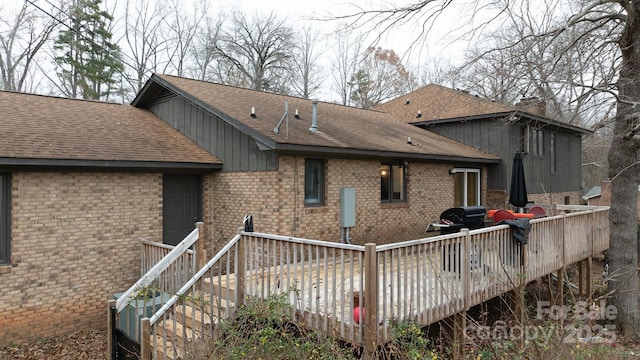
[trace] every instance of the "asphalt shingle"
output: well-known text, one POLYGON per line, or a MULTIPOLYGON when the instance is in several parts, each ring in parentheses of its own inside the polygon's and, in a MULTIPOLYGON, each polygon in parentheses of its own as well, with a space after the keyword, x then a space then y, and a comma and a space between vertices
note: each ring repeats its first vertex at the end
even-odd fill
POLYGON ((166 75, 154 75, 160 84, 172 88, 193 101, 240 123, 244 127, 277 144, 287 144, 331 148, 337 151, 351 149, 432 156, 481 159, 493 161, 499 158, 492 155, 437 134, 408 124, 385 112, 366 110, 325 102, 318 102, 318 126, 319 134, 315 134, 309 130, 312 124, 312 100, 305 99, 257 91, 166 75), (284 115, 285 102, 288 102, 289 114, 288 135, 286 129, 286 123, 281 125, 279 134, 275 134, 273 130, 284 115), (256 118, 250 116, 252 107, 255 109, 256 118), (293 117, 297 110, 300 118, 293 117), (407 143, 411 137, 411 144, 407 143))
POLYGON ((220 164, 221 161, 178 132, 147 110, 139 109, 129 105, 0 91, 0 158, 119 161, 166 162, 212 164, 220 164))

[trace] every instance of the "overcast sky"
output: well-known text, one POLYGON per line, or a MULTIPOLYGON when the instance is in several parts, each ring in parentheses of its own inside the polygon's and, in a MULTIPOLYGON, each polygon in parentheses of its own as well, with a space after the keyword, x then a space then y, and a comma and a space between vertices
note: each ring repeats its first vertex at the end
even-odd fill
MULTIPOLYGON (((427 57, 452 60, 461 57, 467 45, 467 41, 456 41, 462 32, 454 30, 460 26, 461 12, 465 12, 464 8, 452 8, 445 12, 430 31, 425 41, 414 42, 422 24, 417 21, 384 33, 379 45, 384 48, 393 50, 401 56, 412 46, 411 53, 414 61, 425 61, 427 57)), ((392 6, 391 2, 382 0, 357 0, 353 1, 337 0, 311 1, 289 0, 223 0, 220 4, 220 9, 240 8, 249 13, 256 11, 263 13, 274 12, 293 21, 295 26, 295 19, 315 24, 324 31, 333 28, 338 22, 321 22, 311 20, 317 18, 354 13, 360 7, 364 9, 374 9, 383 6, 392 6)), ((396 0, 394 4, 399 5, 415 3, 415 0, 396 0)), ((372 33, 377 35, 380 31, 372 33)))
MULTIPOLYGON (((422 18, 401 27, 385 32, 377 46, 394 51, 403 58, 403 64, 415 72, 421 71, 429 63, 437 62, 454 63, 461 64, 468 42, 455 40, 461 36, 462 32, 455 30, 461 27, 460 20, 465 18, 464 13, 470 11, 467 6, 460 8, 450 8, 438 19, 425 38, 416 42, 422 23, 422 18)), ((333 28, 338 25, 338 21, 326 22, 321 22, 314 19, 354 13, 360 8, 369 10, 391 5, 389 1, 379 0, 359 0, 355 1, 335 0, 314 1, 286 0, 224 0, 212 4, 214 10, 219 3, 218 9, 228 9, 237 8, 248 14, 255 12, 266 14, 273 12, 282 17, 286 17, 294 27, 298 24, 313 24, 322 33, 330 33, 333 28)), ((321 99, 336 101, 338 96, 330 90, 332 79, 326 79, 324 88, 319 95, 321 99)), ((322 58, 325 68, 330 67, 330 47, 322 58)), ((411 0, 396 0, 396 5, 415 3, 411 0)), ((374 36, 378 36, 380 31, 372 30, 370 39, 374 36)))
MULTIPOLYGON (((461 14, 468 9, 463 7, 459 9, 449 9, 435 24, 430 30, 427 37, 416 42, 423 19, 417 20, 400 28, 396 27, 384 33, 376 45, 384 49, 393 50, 402 58, 403 64, 415 73, 420 71, 430 62, 460 63, 467 43, 463 41, 453 42, 460 35, 453 30, 460 25, 461 14), (407 52, 411 46, 411 53, 407 52)), ((328 35, 340 23, 336 21, 319 21, 314 19, 331 17, 337 15, 352 14, 360 9, 372 10, 380 7, 382 3, 391 6, 387 0, 326 0, 322 1, 294 0, 205 0, 209 7, 208 12, 211 16, 237 8, 247 15, 274 13, 280 17, 287 19, 289 24, 295 28, 300 24, 300 29, 304 26, 311 25, 322 35, 328 35)), ((319 47, 325 52, 320 59, 326 73, 330 70, 330 64, 334 42, 323 42, 319 47)), ((117 20, 124 18, 117 11, 124 11, 126 0, 103 0, 103 5, 111 12, 117 6, 114 14, 117 20)), ((319 99, 333 101, 336 96, 331 89, 332 79, 328 76, 319 99)), ((203 0, 179 0, 189 12, 201 8, 193 5, 203 0)), ((0 0, 0 8, 7 9, 21 5, 21 1, 0 0)), ((55 0, 33 0, 38 5, 48 10, 55 0)), ((380 34, 379 30, 373 30, 370 26, 362 29, 370 31, 370 39, 380 34)), ((418 0, 396 0, 396 6, 409 4, 418 0)), ((370 46, 370 42, 364 41, 362 47, 370 46)))

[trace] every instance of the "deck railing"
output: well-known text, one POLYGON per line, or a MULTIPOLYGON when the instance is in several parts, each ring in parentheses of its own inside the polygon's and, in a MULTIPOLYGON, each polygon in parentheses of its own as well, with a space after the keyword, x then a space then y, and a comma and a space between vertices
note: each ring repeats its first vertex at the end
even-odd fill
POLYGON ((141 360, 162 358, 174 359, 183 357, 186 352, 197 350, 192 347, 200 345, 197 340, 209 339, 215 337, 215 325, 221 318, 228 317, 235 308, 243 305, 245 297, 244 289, 245 259, 244 245, 240 235, 236 236, 200 269, 195 275, 171 296, 162 306, 147 317, 140 320, 142 332, 142 339, 140 343, 141 360))
POLYGON ((149 315, 155 312, 185 283, 192 278, 197 269, 197 257, 195 252, 189 249, 200 240, 198 246, 201 250, 200 259, 204 251, 200 228, 202 227, 202 223, 198 223, 195 229, 174 247, 142 241, 142 268, 143 274, 139 280, 117 298, 115 305, 116 319, 116 327, 127 336, 137 342, 141 341, 140 317, 149 315), (128 306, 128 312, 123 312, 128 306))
POLYGON ((273 294, 286 294, 295 314, 305 325, 370 350, 389 339, 392 322, 410 320, 426 325, 464 311, 477 304, 522 286, 528 282, 608 249, 608 208, 601 207, 574 212, 530 220, 531 228, 526 246, 515 241, 509 225, 501 225, 398 243, 378 246, 371 244, 360 246, 242 231, 143 325, 143 354, 162 357, 194 345, 187 335, 206 337, 215 331, 212 323, 229 314, 248 298, 264 298, 273 294), (198 310, 191 306, 195 298, 208 299, 200 304, 209 307, 206 312, 212 319, 208 322, 196 314, 198 310), (174 319, 188 320, 190 311, 195 328, 190 330, 175 325, 174 319), (356 317, 353 311, 365 307, 356 317), (152 352, 149 339, 155 339, 152 352))
MULTIPOLYGON (((162 279, 158 279, 158 290, 167 293, 173 293, 179 289, 186 282, 193 277, 197 270, 196 251, 188 249, 175 259, 163 273, 162 279)), ((147 240, 141 240, 141 276, 147 273, 176 247, 174 246, 147 240)))

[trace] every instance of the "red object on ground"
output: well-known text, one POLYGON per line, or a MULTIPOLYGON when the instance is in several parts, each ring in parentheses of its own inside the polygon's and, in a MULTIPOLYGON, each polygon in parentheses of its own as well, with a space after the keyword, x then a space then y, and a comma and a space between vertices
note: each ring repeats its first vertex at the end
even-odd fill
POLYGON ((356 324, 360 324, 361 314, 364 319, 365 314, 365 312, 364 308, 360 307, 356 307, 353 311, 353 318, 356 324))

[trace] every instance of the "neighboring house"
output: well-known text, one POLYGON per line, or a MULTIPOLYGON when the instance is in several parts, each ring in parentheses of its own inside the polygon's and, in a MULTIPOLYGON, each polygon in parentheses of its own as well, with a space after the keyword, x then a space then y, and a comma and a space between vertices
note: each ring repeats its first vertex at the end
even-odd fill
POLYGON ((600 201, 601 194, 602 190, 602 186, 600 185, 596 185, 598 186, 593 186, 589 191, 582 196, 582 199, 585 200, 586 204, 589 205, 597 205, 600 201))
MULTIPOLYGON (((610 180, 606 179, 602 180, 600 185, 592 187, 582 198, 587 201, 587 205, 598 206, 611 206, 611 184, 610 180)), ((638 219, 638 223, 640 223, 640 197, 639 195, 637 202, 638 213, 637 215, 638 219)), ((640 196, 640 185, 638 186, 638 190, 640 196)))
POLYGON ((404 122, 430 130, 500 157, 502 161, 488 168, 488 194, 486 203, 489 207, 500 208, 510 207, 508 200, 513 155, 518 151, 522 152, 529 200, 535 203, 548 205, 555 203, 578 204, 580 200, 581 178, 582 135, 590 134, 589 130, 553 120, 545 116, 544 104, 533 99, 524 102, 518 107, 512 107, 500 104, 471 95, 466 92, 451 89, 438 85, 429 85, 379 106, 377 110, 388 112, 404 122))
POLYGON ((105 324, 106 301, 115 293, 126 290, 140 276, 140 238, 175 244, 200 220, 204 221, 208 252, 211 257, 237 232, 246 214, 252 214, 256 231, 333 241, 348 241, 359 244, 374 242, 380 244, 423 237, 426 226, 460 198, 468 198, 482 205, 487 201, 487 167, 500 163, 499 157, 400 121, 385 113, 302 99, 162 75, 154 75, 130 105, 0 92, 0 266, 0 346, 105 324), (341 209, 348 209, 353 204, 354 216, 341 227, 341 209), (467 183, 460 187, 456 180, 459 173, 469 174, 467 183), (341 204, 342 194, 356 194, 352 203, 341 204), (290 112, 283 118, 286 103, 290 112))

